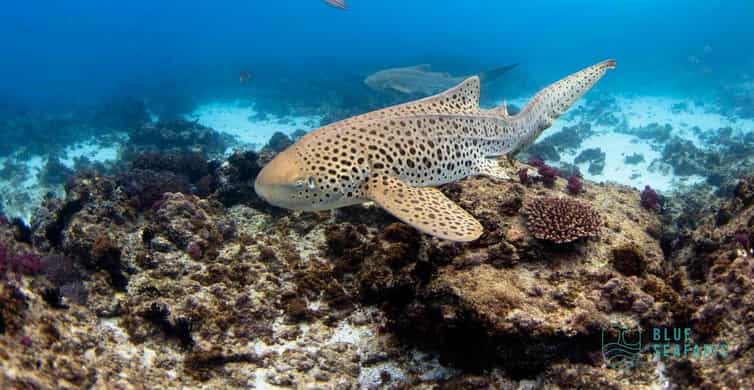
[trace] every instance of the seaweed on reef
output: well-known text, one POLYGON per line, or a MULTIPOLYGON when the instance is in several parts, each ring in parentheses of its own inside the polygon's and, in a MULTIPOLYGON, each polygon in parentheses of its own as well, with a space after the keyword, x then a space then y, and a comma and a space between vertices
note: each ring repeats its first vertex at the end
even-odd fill
POLYGON ((585 139, 590 137, 596 132, 591 128, 591 124, 587 122, 583 122, 572 126, 568 126, 556 133, 549 136, 537 143, 551 146, 555 149, 556 153, 562 152, 573 151, 577 150, 585 139))
POLYGON ((218 179, 219 183, 216 190, 211 196, 219 201, 226 207, 230 207, 237 204, 246 204, 257 209, 276 214, 286 213, 286 211, 270 205, 266 202, 259 198, 254 189, 254 180, 260 171, 262 164, 262 154, 258 154, 253 151, 250 150, 246 151, 235 151, 218 170, 218 179))
POLYGON ((624 163, 628 165, 633 165, 638 164, 645 161, 643 154, 635 153, 624 157, 624 163))
POLYGON ((526 152, 532 155, 545 159, 549 161, 560 161, 560 155, 556 147, 548 143, 538 142, 528 148, 526 152))
POLYGON ((635 128, 618 128, 617 131, 623 133, 633 135, 644 140, 650 140, 661 144, 666 142, 671 139, 673 127, 669 124, 661 125, 654 122, 643 127, 635 128))
POLYGON ((173 121, 162 121, 155 123, 148 123, 134 129, 130 132, 128 141, 124 148, 123 154, 127 157, 143 153, 145 151, 156 151, 177 154, 193 152, 198 152, 208 157, 221 156, 230 144, 230 137, 197 123, 183 120, 175 120, 173 121))
POLYGON ((54 308, 68 308, 61 300, 65 297, 71 302, 78 304, 84 304, 87 302, 88 292, 83 281, 84 274, 72 257, 59 254, 52 253, 42 257, 40 263, 40 273, 51 283, 52 287, 46 287, 40 291, 40 295, 54 308))
POLYGON ((601 174, 604 170, 606 157, 606 153, 601 150, 601 148, 590 148, 582 151, 574 160, 574 164, 579 164, 587 162, 589 163, 588 169, 589 173, 597 175, 601 174))
POLYGON ((32 233, 31 229, 25 222, 25 221, 18 217, 16 217, 11 220, 10 225, 11 226, 14 238, 16 241, 31 244, 31 239, 32 233))
POLYGON ((51 186, 64 184, 73 174, 75 172, 60 162, 59 158, 50 155, 44 167, 38 175, 41 184, 51 186))
POLYGON ((166 192, 175 192, 187 194, 192 194, 191 184, 185 176, 179 175, 169 171, 157 171, 136 168, 116 176, 116 182, 124 191, 128 195, 133 197, 137 200, 138 210, 146 210, 152 208, 162 197, 166 192))
POLYGON ((140 314, 146 320, 158 326, 162 329, 166 336, 176 338, 184 348, 189 348, 195 343, 191 335, 193 328, 191 320, 184 317, 180 317, 171 322, 169 319, 170 311, 167 305, 155 302, 140 314))
POLYGON ((184 175, 193 183, 210 174, 216 169, 219 164, 213 161, 208 161, 205 157, 198 153, 193 152, 176 154, 170 154, 155 152, 147 152, 137 156, 131 163, 132 169, 142 169, 156 171, 168 171, 180 175, 184 175))
POLYGON ((307 134, 306 130, 298 129, 291 133, 290 136, 291 140, 295 142, 302 138, 303 136, 307 134))
POLYGON ((273 151, 277 153, 281 152, 290 146, 295 142, 287 135, 281 132, 275 132, 271 137, 267 144, 264 147, 264 149, 268 149, 273 151))
POLYGON ((27 166, 19 163, 14 159, 9 158, 5 161, 3 165, 0 169, 0 179, 8 181, 15 180, 23 180, 29 175, 29 170, 27 166))

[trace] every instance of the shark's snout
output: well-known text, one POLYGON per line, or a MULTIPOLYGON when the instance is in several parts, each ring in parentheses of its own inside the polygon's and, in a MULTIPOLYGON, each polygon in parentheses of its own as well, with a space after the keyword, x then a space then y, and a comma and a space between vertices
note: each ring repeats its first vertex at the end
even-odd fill
POLYGON ((279 154, 262 169, 258 175, 254 184, 255 192, 263 199, 269 203, 279 207, 290 208, 295 208, 295 196, 299 182, 301 181, 303 176, 300 170, 296 165, 294 160, 295 154, 287 150, 279 154))

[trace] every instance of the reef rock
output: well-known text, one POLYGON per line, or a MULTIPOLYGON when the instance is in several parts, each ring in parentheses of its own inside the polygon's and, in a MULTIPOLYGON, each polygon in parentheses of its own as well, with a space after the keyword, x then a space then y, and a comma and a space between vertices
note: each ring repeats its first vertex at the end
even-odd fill
MULTIPOLYGON (((253 197, 253 178, 266 157, 252 152, 238 152, 217 167, 199 164, 183 172, 173 157, 153 157, 139 161, 116 177, 81 171, 66 182, 66 199, 49 198, 34 216, 28 236, 0 219, 0 257, 37 266, 7 275, 0 283, 0 388, 36 387, 263 388, 428 388, 593 387, 628 388, 661 386, 667 382, 677 387, 752 387, 744 373, 751 372, 752 300, 750 252, 753 180, 745 179, 719 213, 704 214, 695 230, 679 234, 672 247, 663 247, 666 214, 643 208, 638 190, 583 181, 581 191, 572 194, 565 179, 496 182, 487 178, 471 178, 441 187, 442 191, 481 222, 485 232, 478 241, 462 244, 433 239, 398 221, 378 207, 362 205, 321 213, 292 213, 271 209, 253 197), (601 353, 601 336, 612 327, 691 327, 696 342, 729 343, 728 360, 700 361, 672 358, 659 362, 642 353, 635 369, 626 372, 606 366, 601 353), (575 200, 599 213, 599 233, 561 244, 539 239, 527 227, 526 205, 550 197, 575 200), (142 195, 143 188, 122 177, 143 171, 182 176, 189 185, 185 190, 166 187, 142 195), (214 172, 218 182, 209 192, 197 192, 195 183, 214 172)), ((511 177, 522 168, 535 173, 536 168, 519 164, 508 168, 511 177)))

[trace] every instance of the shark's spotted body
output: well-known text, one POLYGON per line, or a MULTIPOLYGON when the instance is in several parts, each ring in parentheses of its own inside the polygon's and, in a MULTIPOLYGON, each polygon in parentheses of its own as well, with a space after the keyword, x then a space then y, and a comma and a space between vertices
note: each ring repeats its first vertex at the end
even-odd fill
POLYGON ((470 241, 479 237, 483 231, 481 225, 469 214, 432 187, 476 175, 504 178, 494 158, 504 155, 511 155, 528 146, 611 68, 615 67, 615 61, 609 60, 587 68, 549 86, 536 94, 518 114, 509 116, 504 105, 491 110, 479 110, 479 78, 468 78, 457 86, 435 96, 357 116, 323 127, 308 134, 273 159, 260 173, 255 183, 256 192, 268 202, 281 207, 310 211, 336 208, 368 201, 373 201, 403 221, 428 234, 455 241, 470 241))

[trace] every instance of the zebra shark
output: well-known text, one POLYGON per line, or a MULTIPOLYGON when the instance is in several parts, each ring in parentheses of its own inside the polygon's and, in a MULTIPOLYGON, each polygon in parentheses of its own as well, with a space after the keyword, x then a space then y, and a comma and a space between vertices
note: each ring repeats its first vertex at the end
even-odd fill
POLYGON ((372 201, 402 221, 425 233, 443 239, 460 242, 475 241, 483 232, 483 227, 475 218, 434 187, 479 174, 501 181, 508 178, 496 160, 502 156, 512 156, 529 145, 608 71, 616 66, 616 60, 607 60, 570 75, 542 89, 516 115, 508 115, 505 103, 496 108, 486 110, 479 107, 480 80, 476 76, 468 78, 456 86, 434 96, 356 116, 314 130, 278 155, 261 170, 255 181, 255 191, 262 199, 278 207, 306 211, 327 210, 372 201))

